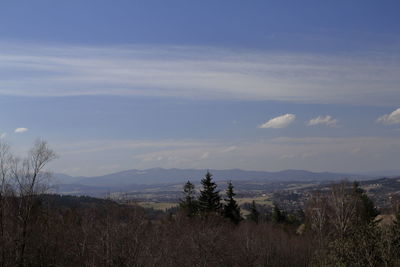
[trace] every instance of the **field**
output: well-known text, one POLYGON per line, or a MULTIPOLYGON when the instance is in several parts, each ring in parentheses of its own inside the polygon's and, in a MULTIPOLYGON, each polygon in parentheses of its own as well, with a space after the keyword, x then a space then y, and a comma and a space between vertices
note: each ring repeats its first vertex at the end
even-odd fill
MULTIPOLYGON (((165 202, 159 201, 161 202, 155 201, 138 201, 136 203, 144 208, 151 208, 155 210, 158 210, 165 211, 171 208, 177 207, 179 203, 175 202, 165 202)), ((236 198, 236 202, 237 201, 239 205, 244 205, 242 204, 248 203, 250 204, 253 200, 259 205, 265 205, 269 206, 272 205, 272 201, 270 200, 270 196, 266 195, 267 196, 261 196, 253 198, 248 197, 244 198, 236 198)), ((243 212, 246 213, 246 211, 243 212)))
POLYGON ((171 208, 179 206, 178 205, 178 203, 164 202, 160 202, 147 201, 143 202, 138 202, 136 203, 144 208, 151 208, 155 210, 158 210, 165 211, 171 208))

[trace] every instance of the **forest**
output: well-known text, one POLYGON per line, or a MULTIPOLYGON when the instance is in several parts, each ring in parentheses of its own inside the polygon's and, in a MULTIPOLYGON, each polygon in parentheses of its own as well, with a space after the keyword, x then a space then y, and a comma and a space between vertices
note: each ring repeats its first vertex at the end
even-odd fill
POLYGON ((226 192, 219 192, 211 174, 207 172, 201 181, 201 187, 198 191, 190 181, 184 184, 179 208, 156 214, 139 206, 133 202, 119 203, 106 199, 54 195, 47 192, 49 175, 44 167, 57 156, 45 142, 38 140, 25 159, 18 159, 11 154, 6 144, 0 143, 0 266, 400 266, 400 216, 399 207, 394 200, 390 220, 383 220, 373 202, 356 182, 343 181, 332 185, 328 191, 313 191, 304 209, 297 212, 287 212, 276 205, 269 212, 253 202, 249 213, 244 214, 235 199, 234 185, 229 183, 226 192))

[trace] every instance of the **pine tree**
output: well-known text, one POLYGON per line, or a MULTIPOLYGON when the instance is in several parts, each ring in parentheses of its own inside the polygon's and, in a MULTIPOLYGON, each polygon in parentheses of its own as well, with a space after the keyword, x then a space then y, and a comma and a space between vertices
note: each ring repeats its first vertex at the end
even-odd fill
POLYGON ((286 221, 286 216, 285 212, 284 212, 280 209, 276 203, 274 203, 274 205, 272 215, 272 221, 276 223, 282 223, 286 221))
POLYGON ((250 208, 250 213, 251 214, 247 215, 247 219, 248 219, 258 224, 259 220, 260 213, 259 212, 257 209, 255 201, 253 200, 251 205, 250 208))
POLYGON ((180 208, 185 212, 187 216, 192 217, 197 214, 198 208, 198 202, 195 198, 195 186, 189 181, 184 185, 183 189, 185 196, 181 201, 179 204, 180 204, 180 208))
POLYGON ((399 211, 400 206, 399 205, 396 209, 395 216, 393 223, 390 228, 390 239, 392 250, 392 254, 391 256, 393 261, 400 263, 400 209, 399 211))
POLYGON ((367 224, 374 223, 376 216, 380 214, 379 213, 377 209, 375 207, 374 203, 367 195, 364 190, 360 187, 358 182, 354 182, 353 185, 353 193, 356 198, 359 202, 359 204, 357 208, 357 213, 358 217, 357 224, 367 224))
POLYGON ((215 182, 214 183, 212 179, 212 175, 208 170, 205 176, 201 181, 203 188, 200 193, 199 202, 199 208, 201 212, 206 213, 215 212, 219 212, 221 209, 221 198, 218 191, 216 189, 217 186, 215 182))
POLYGON ((234 198, 235 194, 236 195, 233 190, 233 186, 231 182, 228 182, 228 187, 226 191, 226 196, 224 208, 223 213, 224 217, 230 219, 233 223, 238 224, 241 220, 240 208, 234 198))

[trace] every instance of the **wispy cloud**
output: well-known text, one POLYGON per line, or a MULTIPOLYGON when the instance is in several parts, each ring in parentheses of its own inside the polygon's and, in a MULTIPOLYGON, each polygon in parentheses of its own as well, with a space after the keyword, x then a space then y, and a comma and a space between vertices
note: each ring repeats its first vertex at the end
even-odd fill
POLYGON ((232 152, 238 149, 238 147, 236 146, 230 146, 228 147, 223 149, 222 151, 223 153, 227 153, 232 152))
POLYGON ((97 140, 95 141, 89 141, 73 143, 64 144, 60 144, 55 148, 60 151, 60 156, 69 155, 99 153, 110 151, 133 150, 141 151, 144 150, 150 151, 153 150, 165 150, 176 149, 184 147, 202 147, 206 145, 206 143, 197 141, 187 140, 120 140, 97 140))
POLYGON ((205 152, 202 156, 201 154, 200 160, 204 160, 208 158, 209 158, 210 154, 209 152, 205 152))
POLYGON ((28 129, 26 128, 17 128, 13 131, 16 133, 23 133, 28 131, 28 129))
POLYGON ((228 50, 206 47, 175 47, 171 46, 155 47, 105 47, 51 46, 4 44, 0 45, 0 94, 32 96, 54 96, 110 94, 115 95, 131 95, 242 99, 257 100, 273 100, 324 103, 348 103, 386 105, 394 105, 400 101, 398 91, 400 64, 399 58, 392 55, 375 54, 351 55, 329 55, 262 52, 258 51, 228 50))
POLYGON ((338 121, 339 120, 335 119, 329 115, 325 116, 319 116, 315 118, 309 120, 307 124, 308 126, 325 125, 331 127, 337 127, 338 125, 338 121))
POLYGON ((400 124, 400 108, 397 109, 391 113, 390 114, 386 114, 377 119, 377 122, 386 125, 400 124))
POLYGON ((261 128, 271 128, 275 129, 284 128, 288 126, 295 121, 296 116, 293 114, 285 114, 271 119, 258 127, 261 128))

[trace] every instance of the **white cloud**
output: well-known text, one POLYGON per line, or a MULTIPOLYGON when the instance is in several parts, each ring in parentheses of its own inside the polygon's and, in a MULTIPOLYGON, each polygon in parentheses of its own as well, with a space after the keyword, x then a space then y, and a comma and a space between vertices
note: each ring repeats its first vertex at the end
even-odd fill
POLYGON ((400 102, 400 95, 398 91, 400 64, 399 58, 392 55, 379 54, 345 55, 325 55, 294 53, 277 53, 246 50, 225 50, 209 47, 179 47, 169 46, 147 47, 136 46, 126 47, 87 47, 71 46, 67 47, 8 44, 0 44, 0 94, 31 96, 105 95, 135 95, 233 99, 289 101, 296 102, 365 104, 384 105, 394 105, 400 102), (31 73, 23 76, 19 73, 31 73))
POLYGON ((258 127, 261 128, 273 128, 275 129, 284 128, 288 126, 295 121, 296 116, 293 114, 285 114, 271 119, 258 127))
POLYGON ((28 131, 28 129, 26 128, 18 128, 13 131, 16 133, 23 133, 28 131))
POLYGON ((397 109, 391 113, 390 114, 386 114, 379 118, 377 120, 378 123, 383 123, 381 124, 387 125, 400 124, 400 108, 397 109))
POLYGON ((6 138, 7 134, 8 133, 1 133, 0 135, 0 139, 2 139, 6 138))
POLYGON ((331 117, 332 116, 326 115, 328 116, 319 116, 315 118, 309 120, 308 125, 310 126, 321 125, 325 125, 331 127, 336 127, 338 124, 338 120, 331 117))

